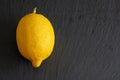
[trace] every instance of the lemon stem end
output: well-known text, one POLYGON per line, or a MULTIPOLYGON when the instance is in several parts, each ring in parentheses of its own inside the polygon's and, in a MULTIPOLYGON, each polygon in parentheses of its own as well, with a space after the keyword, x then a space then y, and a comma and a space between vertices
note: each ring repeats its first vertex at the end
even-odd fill
POLYGON ((33 10, 33 13, 36 13, 37 8, 36 6, 33 10))

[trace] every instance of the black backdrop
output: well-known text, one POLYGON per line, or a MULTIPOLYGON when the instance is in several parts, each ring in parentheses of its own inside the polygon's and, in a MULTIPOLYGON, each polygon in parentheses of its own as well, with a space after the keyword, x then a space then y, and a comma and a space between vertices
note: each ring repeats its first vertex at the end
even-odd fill
POLYGON ((120 80, 120 0, 0 0, 0 80, 120 80), (56 41, 54 50, 52 54, 48 59, 44 61, 40 67, 36 69, 32 67, 30 62, 23 58, 20 54, 17 48, 15 35, 16 33, 16 29, 18 22, 22 16, 23 16, 28 13, 32 12, 32 11, 34 7, 38 7, 37 12, 42 14, 46 16, 52 23, 53 24, 56 36, 56 41))

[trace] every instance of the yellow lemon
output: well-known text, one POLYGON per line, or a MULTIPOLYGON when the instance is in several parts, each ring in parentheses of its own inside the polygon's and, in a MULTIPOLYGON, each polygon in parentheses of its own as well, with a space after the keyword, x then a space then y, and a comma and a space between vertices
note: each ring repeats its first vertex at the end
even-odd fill
POLYGON ((23 56, 32 62, 32 65, 35 67, 39 67, 42 61, 49 57, 53 50, 54 46, 55 38, 54 31, 52 25, 48 19, 41 14, 37 14, 36 11, 36 7, 33 12, 33 13, 28 14, 23 17, 22 18, 19 22, 17 27, 16 34, 17 45, 20 52, 22 56, 23 56))

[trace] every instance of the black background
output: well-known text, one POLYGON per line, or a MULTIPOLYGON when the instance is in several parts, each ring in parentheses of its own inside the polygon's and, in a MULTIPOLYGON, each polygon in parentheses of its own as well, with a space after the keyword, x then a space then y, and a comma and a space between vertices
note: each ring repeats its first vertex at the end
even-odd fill
POLYGON ((0 80, 120 80, 120 0, 0 0, 0 80), (17 48, 16 41, 16 29, 18 22, 22 16, 26 15, 32 11, 34 7, 37 7, 37 13, 40 13, 47 17, 50 20, 54 27, 56 37, 56 41, 54 50, 52 54, 48 59, 44 61, 40 67, 36 69, 32 67, 31 63, 27 60, 21 56, 17 48))

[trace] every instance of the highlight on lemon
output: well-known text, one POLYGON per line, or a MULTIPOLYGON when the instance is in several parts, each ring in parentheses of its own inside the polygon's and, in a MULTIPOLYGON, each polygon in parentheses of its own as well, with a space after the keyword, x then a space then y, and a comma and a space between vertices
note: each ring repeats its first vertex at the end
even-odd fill
POLYGON ((26 15, 22 17, 18 24, 16 31, 16 38, 18 49, 22 56, 29 60, 30 62, 31 60, 32 66, 36 68, 40 66, 42 62, 43 61, 50 56, 53 50, 55 42, 55 36, 53 27, 51 23, 46 17, 41 14, 37 14, 36 11, 37 8, 34 8, 33 12, 26 15))

